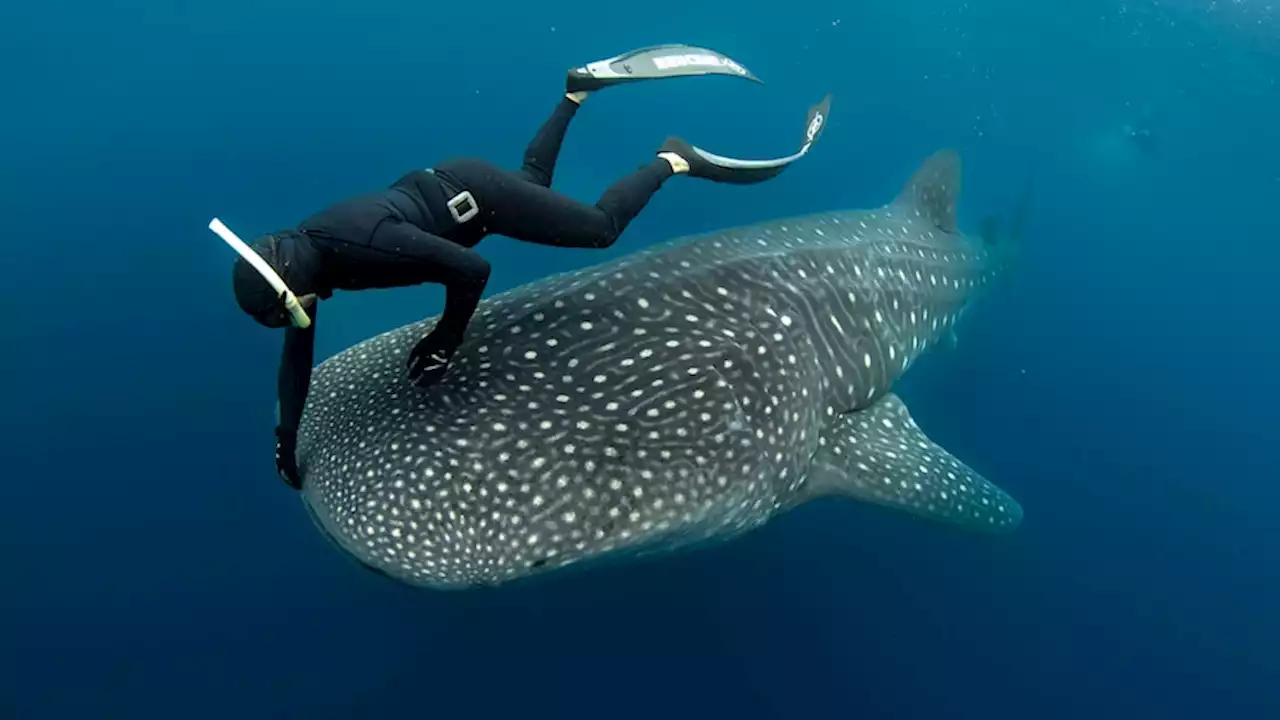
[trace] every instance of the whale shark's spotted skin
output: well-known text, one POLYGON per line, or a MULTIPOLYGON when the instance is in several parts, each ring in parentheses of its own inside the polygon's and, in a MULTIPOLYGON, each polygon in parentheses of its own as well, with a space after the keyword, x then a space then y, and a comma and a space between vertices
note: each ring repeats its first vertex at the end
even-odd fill
POLYGON ((992 263, 981 241, 955 233, 954 208, 959 179, 958 158, 945 150, 925 164, 894 203, 873 211, 835 212, 734 229, 664 244, 607 264, 542 280, 484 301, 446 378, 426 391, 405 380, 406 353, 431 325, 419 322, 368 340, 322 363, 316 370, 298 441, 304 497, 318 523, 338 545, 375 570, 412 584, 448 588, 499 583, 583 561, 727 538, 762 524, 780 510, 822 494, 843 494, 979 530, 1012 531, 1022 516, 1016 502, 923 436, 890 389, 921 353, 952 328, 969 298, 991 277, 992 263))

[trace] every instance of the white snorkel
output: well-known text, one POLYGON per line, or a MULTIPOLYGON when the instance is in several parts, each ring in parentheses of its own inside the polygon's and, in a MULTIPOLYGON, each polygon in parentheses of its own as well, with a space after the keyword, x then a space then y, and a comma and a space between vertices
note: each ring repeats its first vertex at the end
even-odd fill
POLYGON ((279 275, 267 262, 218 219, 214 218, 209 224, 209 228, 220 237, 257 270, 260 275, 265 279, 281 298, 290 316, 292 325, 301 329, 309 328, 311 322, 310 317, 302 307, 296 296, 279 275))

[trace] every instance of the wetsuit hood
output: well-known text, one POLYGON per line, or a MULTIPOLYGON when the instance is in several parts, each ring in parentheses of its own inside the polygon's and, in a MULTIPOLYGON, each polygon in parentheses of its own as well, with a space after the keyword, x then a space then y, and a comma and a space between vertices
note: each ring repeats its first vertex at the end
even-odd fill
MULTIPOLYGON (((266 279, 243 258, 237 258, 233 267, 233 284, 236 300, 241 309, 262 324, 272 329, 291 325, 289 315, 281 298, 266 279)), ((285 231, 261 236, 249 243, 250 247, 267 262, 293 291, 301 295, 312 291, 313 282, 305 264, 294 262, 294 256, 298 254, 298 241, 306 238, 295 231, 285 231)))

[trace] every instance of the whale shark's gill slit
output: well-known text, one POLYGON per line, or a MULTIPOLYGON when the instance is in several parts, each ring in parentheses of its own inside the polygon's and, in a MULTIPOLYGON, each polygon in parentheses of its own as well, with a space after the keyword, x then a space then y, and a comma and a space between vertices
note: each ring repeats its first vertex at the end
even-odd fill
POLYGON ((326 523, 322 521, 310 502, 304 500, 303 505, 308 516, 320 533, 331 546, 341 551, 342 555, 347 557, 356 565, 379 576, 394 580, 397 579, 385 570, 367 561, 359 555, 348 551, 348 549, 336 534, 330 530, 326 523))

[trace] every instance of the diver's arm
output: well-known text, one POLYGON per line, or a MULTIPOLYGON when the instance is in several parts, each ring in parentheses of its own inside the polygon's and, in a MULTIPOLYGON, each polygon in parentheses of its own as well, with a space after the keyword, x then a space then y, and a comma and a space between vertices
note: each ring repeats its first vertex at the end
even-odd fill
POLYGON ((389 256, 396 267, 394 274, 397 280, 411 284, 430 283, 443 284, 446 290, 446 300, 443 314, 433 329, 410 350, 407 363, 409 379, 420 386, 430 385, 443 376, 453 356, 462 343, 466 330, 482 296, 490 274, 490 264, 482 257, 469 249, 404 222, 381 225, 370 240, 372 249, 389 256))
POLYGON ((490 265, 484 258, 474 251, 441 237, 428 233, 408 223, 384 223, 372 237, 371 244, 374 249, 391 256, 389 260, 397 265, 397 276, 403 276, 412 284, 431 283, 445 285, 446 299, 443 315, 431 333, 439 338, 459 343, 481 298, 490 275, 490 265))
POLYGON ((278 396, 280 407, 279 430, 296 436, 309 388, 314 355, 315 322, 316 308, 312 307, 313 322, 306 330, 288 326, 286 330, 278 376, 278 396))
POLYGON ((296 448, 298 428, 308 392, 314 352, 314 307, 311 327, 304 329, 291 327, 285 330, 285 338, 278 378, 279 420, 275 430, 276 440, 275 457, 277 473, 293 489, 302 489, 302 480, 296 464, 296 448))
POLYGON ((308 392, 312 369, 314 353, 315 322, 317 307, 313 305, 311 309, 312 324, 306 329, 291 327, 286 329, 281 361, 278 374, 279 419, 276 429, 276 465, 278 474, 292 488, 301 489, 302 482, 296 463, 296 449, 297 433, 308 392))

